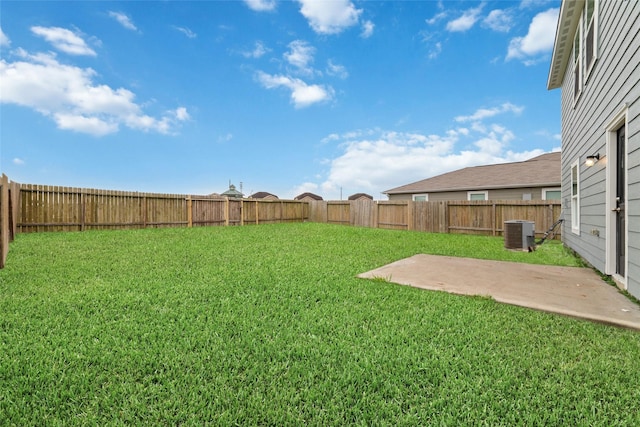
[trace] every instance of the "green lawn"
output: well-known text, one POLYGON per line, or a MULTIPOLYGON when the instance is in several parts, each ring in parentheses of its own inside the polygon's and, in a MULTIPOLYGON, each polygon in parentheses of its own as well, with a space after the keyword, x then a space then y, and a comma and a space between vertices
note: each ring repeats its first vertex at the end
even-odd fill
POLYGON ((238 227, 35 234, 19 235, 11 246, 6 268, 0 271, 0 425, 138 424, 155 425, 456 425, 640 425, 640 333, 496 303, 488 298, 458 296, 354 277, 358 274, 419 252, 562 265, 580 264, 556 242, 546 243, 533 253, 505 251, 500 238, 403 232, 305 223, 238 227))

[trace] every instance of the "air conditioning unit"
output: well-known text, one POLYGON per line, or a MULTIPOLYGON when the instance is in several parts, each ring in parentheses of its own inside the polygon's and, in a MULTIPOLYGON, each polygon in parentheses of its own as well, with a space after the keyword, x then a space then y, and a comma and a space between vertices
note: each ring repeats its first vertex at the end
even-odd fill
POLYGON ((509 249, 526 250, 531 251, 535 249, 535 226, 534 222, 522 220, 510 220, 504 222, 504 232, 505 248, 509 249))

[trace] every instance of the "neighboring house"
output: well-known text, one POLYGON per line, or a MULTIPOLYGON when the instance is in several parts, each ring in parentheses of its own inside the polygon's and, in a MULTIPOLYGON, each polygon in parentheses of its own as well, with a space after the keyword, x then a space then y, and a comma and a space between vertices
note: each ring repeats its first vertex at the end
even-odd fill
POLYGON ((305 192, 295 197, 294 200, 307 201, 322 201, 323 199, 322 197, 313 193, 307 192, 305 192))
POLYGON ((561 88, 562 158, 562 196, 565 220, 562 240, 597 269, 613 277, 620 286, 636 297, 640 298, 640 12, 640 2, 636 0, 623 1, 619 0, 562 0, 547 86, 551 89, 561 88))
POLYGON ((447 173, 385 191, 390 200, 439 201, 466 200, 543 200, 560 199, 561 189, 560 151, 541 155, 523 162, 518 162, 469 167, 447 173))
POLYGON ((231 184, 230 183, 229 188, 229 189, 221 194, 221 196, 228 197, 228 198, 239 199, 243 198, 243 194, 239 191, 236 189, 235 185, 231 184))
POLYGON ((373 200, 373 198, 372 196, 365 193, 357 193, 348 197, 349 202, 350 201, 365 200, 373 200))
POLYGON ((279 200, 279 199, 276 195, 266 192, 257 192, 248 197, 255 199, 274 200, 279 200))

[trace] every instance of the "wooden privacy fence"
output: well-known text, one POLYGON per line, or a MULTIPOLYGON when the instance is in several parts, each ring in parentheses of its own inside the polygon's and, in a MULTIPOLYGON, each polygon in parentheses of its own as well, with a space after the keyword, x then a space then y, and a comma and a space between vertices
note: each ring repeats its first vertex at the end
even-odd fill
POLYGON ((233 200, 218 197, 128 192, 48 186, 21 184, 19 188, 19 207, 16 220, 17 232, 70 231, 81 231, 93 229, 123 229, 142 228, 245 225, 284 222, 301 222, 308 218, 308 206, 306 202, 287 200, 267 200, 251 199, 233 200))
MULTIPOLYGON (((0 181, 0 269, 4 266, 10 243, 17 232, 80 231, 95 229, 124 229, 158 227, 225 226, 307 221, 367 227, 442 233, 476 234, 502 236, 505 220, 525 220, 534 222, 537 237, 541 236, 561 217, 561 201, 453 201, 431 202, 397 201, 310 201, 246 199, 237 200, 218 197, 128 192, 11 183, 4 174, 0 181)), ((556 238, 561 234, 558 227, 556 238)))
MULTIPOLYGON (((451 201, 429 202, 397 201, 310 201, 309 221, 378 228, 421 231, 425 232, 473 234, 499 236, 503 234, 504 222, 510 220, 525 220, 534 222, 536 234, 540 238, 561 216, 561 201, 509 201, 451 201)), ((557 239, 560 233, 558 228, 557 239)))

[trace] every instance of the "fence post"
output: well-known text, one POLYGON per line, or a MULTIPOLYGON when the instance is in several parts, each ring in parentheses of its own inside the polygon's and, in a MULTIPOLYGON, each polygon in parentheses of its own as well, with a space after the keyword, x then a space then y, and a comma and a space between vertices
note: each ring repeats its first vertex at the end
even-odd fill
POLYGON ((0 268, 4 268, 7 254, 8 252, 9 238, 8 234, 9 229, 8 220, 9 211, 8 207, 8 177, 3 173, 0 179, 0 268))
POLYGON ((494 202, 492 205, 492 236, 496 236, 496 229, 497 225, 496 222, 497 218, 496 213, 496 205, 494 202))
POLYGON ((375 202, 373 216, 373 224, 372 224, 374 228, 379 228, 379 210, 380 204, 377 202, 375 202))
POLYGON ((227 196, 225 199, 225 226, 229 226, 230 207, 229 199, 227 196))
POLYGON ((191 195, 187 196, 187 214, 188 228, 192 228, 193 224, 193 218, 192 213, 193 215, 192 206, 192 200, 191 195))

